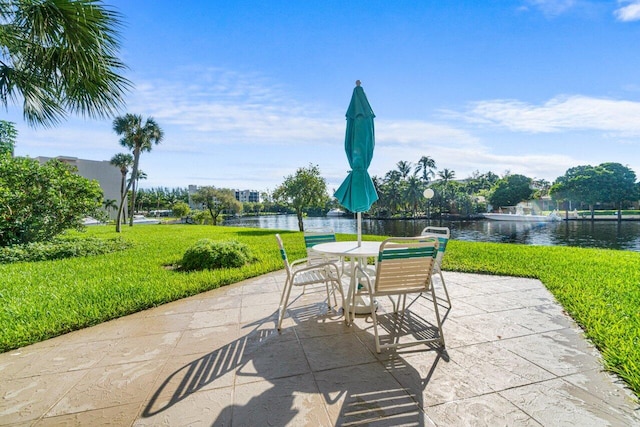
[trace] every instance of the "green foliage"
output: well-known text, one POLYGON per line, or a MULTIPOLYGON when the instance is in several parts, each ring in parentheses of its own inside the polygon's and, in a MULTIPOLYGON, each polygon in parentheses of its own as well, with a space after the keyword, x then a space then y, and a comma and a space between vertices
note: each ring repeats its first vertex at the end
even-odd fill
POLYGON ((121 238, 102 239, 93 237, 87 238, 56 238, 50 242, 37 242, 0 248, 0 263, 29 262, 64 259, 64 258, 92 256, 105 254, 126 249, 131 246, 121 238))
POLYGON ((508 175, 503 178, 498 180, 492 189, 489 198, 489 202, 496 208, 504 206, 514 206, 523 201, 530 199, 533 193, 531 186, 531 179, 522 175, 515 174, 513 175, 508 175))
MULTIPOLYGON (((135 211, 137 191, 137 182, 141 178, 142 172, 139 168, 140 157, 142 152, 150 152, 153 146, 158 144, 164 139, 164 132, 155 121, 153 118, 148 118, 143 122, 142 115, 129 114, 115 118, 113 122, 113 129, 116 134, 121 136, 120 143, 121 145, 130 149, 133 154, 133 161, 131 173, 131 177, 126 188, 122 193, 122 196, 131 190, 130 225, 133 225, 133 218, 135 211)), ((116 231, 120 232, 120 222, 116 221, 116 231)))
POLYGON ((18 132, 15 128, 14 123, 3 120, 0 120, 0 155, 6 155, 13 156, 16 140, 18 132))
POLYGON ((172 210, 174 216, 179 217, 184 217, 188 215, 191 210, 188 204, 184 202, 178 202, 173 205, 172 210))
POLYGON ((72 167, 56 160, 52 160, 41 166, 37 160, 25 158, 14 158, 0 155, 0 229, 0 247, 9 245, 43 241, 49 239, 67 229, 82 227, 82 219, 86 216, 92 216, 101 207, 102 191, 97 181, 91 181, 75 173, 72 167))
POLYGON ((248 246, 235 240, 229 241, 216 241, 209 239, 201 239, 186 251, 182 259, 181 268, 188 271, 195 270, 226 268, 237 268, 255 260, 248 246))
POLYGON ((49 126, 57 123, 66 116, 67 112, 78 113, 91 117, 110 117, 124 104, 124 96, 131 83, 117 73, 127 68, 116 56, 119 45, 120 14, 95 1, 57 0, 8 0, 1 3, 2 24, 0 28, 0 105, 6 107, 17 100, 22 100, 24 116, 29 124, 49 126))
POLYGON ((302 218, 305 210, 314 208, 323 209, 329 199, 327 192, 326 181, 321 176, 319 166, 310 164, 307 168, 299 168, 294 175, 287 176, 282 184, 274 190, 273 195, 274 200, 287 206, 292 208, 296 213, 298 220, 299 230, 303 231, 304 227, 302 218))
POLYGON ((219 216, 224 212, 234 213, 241 212, 242 208, 242 204, 236 200, 234 191, 230 189, 220 189, 210 186, 199 187, 196 193, 191 196, 194 203, 202 204, 209 213, 210 214, 213 225, 217 225, 219 216))

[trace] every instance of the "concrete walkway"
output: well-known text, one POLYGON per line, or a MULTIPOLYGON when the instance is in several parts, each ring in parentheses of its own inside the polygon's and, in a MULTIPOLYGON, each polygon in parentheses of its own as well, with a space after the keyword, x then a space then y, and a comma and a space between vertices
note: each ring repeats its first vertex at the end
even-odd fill
MULTIPOLYGON (((346 327, 338 313, 326 309, 324 288, 296 294, 280 335, 275 330, 276 311, 284 277, 281 271, 192 297, 0 355, 0 425, 173 426, 331 426, 335 425, 416 426, 640 426, 640 409, 619 381, 602 371, 599 353, 583 338, 581 332, 538 280, 444 272, 454 307, 448 311, 443 308, 446 351, 417 347, 375 354, 370 317, 360 316, 352 327, 346 327)), ((433 305, 423 297, 411 305, 410 323, 432 329, 433 305)), ((381 320, 387 330, 393 329, 394 315, 384 313, 381 320)), ((389 311, 385 301, 377 312, 389 311)))

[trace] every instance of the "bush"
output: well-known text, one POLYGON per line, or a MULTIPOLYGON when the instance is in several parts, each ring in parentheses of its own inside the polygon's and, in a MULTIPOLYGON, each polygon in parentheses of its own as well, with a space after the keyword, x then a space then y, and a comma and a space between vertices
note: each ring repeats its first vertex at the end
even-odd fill
POLYGON ((119 237, 110 239, 88 238, 77 238, 69 239, 57 238, 50 242, 45 243, 40 242, 9 246, 0 248, 0 263, 4 264, 16 262, 30 262, 52 260, 57 260, 67 258, 106 254, 128 248, 130 245, 119 237))
POLYGON ((100 209, 103 196, 99 183, 82 177, 76 173, 76 168, 54 159, 41 166, 36 159, 0 155, 0 246, 6 246, 36 242, 44 242, 68 229, 74 228, 81 229, 84 216, 94 216, 96 211, 100 209))
POLYGON ((186 251, 182 259, 181 268, 184 270, 198 270, 222 268, 237 268, 255 260, 248 246, 235 240, 229 241, 216 241, 209 239, 201 239, 186 251))

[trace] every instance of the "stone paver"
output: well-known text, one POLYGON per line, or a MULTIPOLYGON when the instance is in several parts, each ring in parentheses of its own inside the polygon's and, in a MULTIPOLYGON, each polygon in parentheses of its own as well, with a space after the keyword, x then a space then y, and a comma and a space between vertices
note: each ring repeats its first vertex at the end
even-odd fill
MULTIPOLYGON (((640 406, 619 380, 603 371, 599 354, 538 280, 444 272, 454 307, 441 306, 447 350, 419 347, 375 353, 371 317, 358 316, 352 326, 345 325, 340 311, 327 309, 324 287, 293 292, 281 334, 275 330, 276 310, 284 278, 281 271, 222 288, 0 355, 0 426, 114 425, 119 426, 226 426, 230 425, 319 426, 346 425, 396 426, 640 426, 640 406)), ((414 325, 433 330, 433 304, 423 296, 411 303, 406 319, 414 325)), ((378 311, 383 330, 392 331, 396 320, 388 303, 381 299, 378 311)), ((386 335, 383 339, 412 340, 410 332, 398 337, 386 335)))

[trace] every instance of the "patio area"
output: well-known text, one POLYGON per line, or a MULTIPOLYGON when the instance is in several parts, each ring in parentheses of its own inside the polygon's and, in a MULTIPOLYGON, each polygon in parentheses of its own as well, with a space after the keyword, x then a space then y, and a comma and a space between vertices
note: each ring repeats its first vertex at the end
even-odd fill
MULTIPOLYGON (((185 299, 0 355, 0 425, 25 426, 69 425, 170 426, 346 425, 405 426, 514 426, 640 426, 640 406, 617 379, 603 372, 599 354, 583 337, 580 330, 538 280, 444 272, 453 307, 440 306, 447 350, 419 346, 376 354, 370 317, 359 316, 350 328, 338 313, 327 309, 323 285, 302 294, 295 288, 281 334, 276 331, 277 308, 284 279, 283 270, 185 299)), ((412 304, 408 322, 430 329, 434 320, 432 303, 422 296, 412 304)), ((393 330, 394 318, 383 299, 379 311, 384 329, 393 330)))

